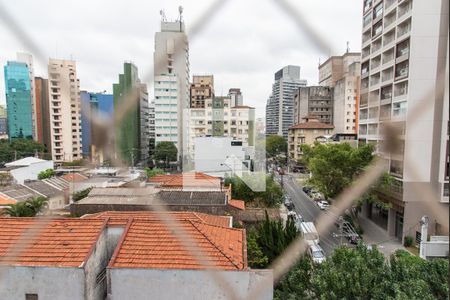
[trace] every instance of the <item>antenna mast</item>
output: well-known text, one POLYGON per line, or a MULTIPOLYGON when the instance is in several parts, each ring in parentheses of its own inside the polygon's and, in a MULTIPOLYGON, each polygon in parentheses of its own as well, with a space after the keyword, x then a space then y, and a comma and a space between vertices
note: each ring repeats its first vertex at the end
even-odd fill
POLYGON ((160 10, 161 20, 163 22, 167 22, 167 20, 164 10, 160 10))
POLYGON ((349 53, 350 52, 349 41, 346 42, 347 47, 346 52, 349 53))

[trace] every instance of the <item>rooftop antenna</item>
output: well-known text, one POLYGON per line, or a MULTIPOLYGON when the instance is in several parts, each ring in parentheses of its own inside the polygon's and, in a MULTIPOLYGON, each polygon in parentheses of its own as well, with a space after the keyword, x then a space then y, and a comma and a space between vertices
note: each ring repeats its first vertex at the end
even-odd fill
POLYGON ((349 41, 346 42, 347 47, 346 52, 349 53, 350 52, 349 41))
POLYGON ((178 9, 179 13, 179 19, 180 29, 180 33, 182 30, 182 26, 183 18, 182 13, 183 15, 183 7, 181 6, 180 5, 178 9))
POLYGON ((161 21, 163 22, 167 22, 167 20, 164 10, 160 10, 161 21))

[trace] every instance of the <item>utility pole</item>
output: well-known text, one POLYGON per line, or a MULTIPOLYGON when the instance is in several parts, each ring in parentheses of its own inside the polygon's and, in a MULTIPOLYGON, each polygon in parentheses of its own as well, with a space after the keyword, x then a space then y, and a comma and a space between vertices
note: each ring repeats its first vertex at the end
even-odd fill
POLYGON ((14 153, 14 160, 17 160, 17 150, 15 150, 14 153))
POLYGON ((344 221, 344 220, 342 216, 339 216, 339 220, 340 234, 340 246, 342 246, 343 229, 344 221))

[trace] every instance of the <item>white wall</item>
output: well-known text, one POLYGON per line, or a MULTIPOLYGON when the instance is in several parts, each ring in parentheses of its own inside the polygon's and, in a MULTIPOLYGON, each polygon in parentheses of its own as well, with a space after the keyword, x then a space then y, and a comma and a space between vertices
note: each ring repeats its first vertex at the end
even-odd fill
POLYGON ((10 171, 10 174, 13 176, 17 183, 22 184, 23 184, 25 180, 37 180, 38 178, 38 174, 42 171, 44 171, 48 169, 53 169, 54 165, 53 161, 42 161, 44 162, 39 162, 31 164, 30 166, 17 168, 10 171))
MULTIPOLYGON (((192 299, 230 299, 229 295, 217 284, 210 272, 202 270, 174 270, 140 269, 112 268, 108 270, 111 283, 110 300, 135 299, 156 299, 160 300, 169 299, 181 299, 185 300, 192 299)), ((224 278, 236 294, 238 299, 246 299, 256 286, 264 280, 267 280, 271 284, 264 284, 265 288, 257 290, 260 292, 258 299, 264 300, 273 298, 272 272, 268 270, 248 271, 220 271, 221 278, 224 278)))
POLYGON ((52 300, 56 299, 61 300, 84 300, 84 276, 83 269, 73 268, 31 267, 11 266, 6 267, 1 267, 0 280, 0 299, 17 300, 25 300, 25 293, 38 294, 39 300, 52 300))

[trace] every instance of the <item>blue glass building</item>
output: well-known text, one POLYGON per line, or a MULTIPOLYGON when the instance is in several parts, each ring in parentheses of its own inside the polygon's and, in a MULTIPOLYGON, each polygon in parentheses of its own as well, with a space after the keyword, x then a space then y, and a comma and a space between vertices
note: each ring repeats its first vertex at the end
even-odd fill
POLYGON ((32 115, 32 109, 29 71, 27 66, 25 63, 13 61, 8 61, 4 67, 5 87, 7 110, 8 135, 10 140, 20 138, 27 138, 32 139, 33 134, 32 115))
POLYGON ((82 137, 82 148, 83 156, 87 157, 91 155, 91 145, 96 145, 96 131, 95 127, 90 120, 94 118, 97 120, 108 120, 114 117, 114 113, 113 94, 91 93, 84 91, 80 92, 82 111, 81 115, 82 137))

